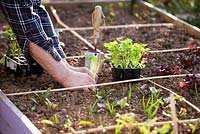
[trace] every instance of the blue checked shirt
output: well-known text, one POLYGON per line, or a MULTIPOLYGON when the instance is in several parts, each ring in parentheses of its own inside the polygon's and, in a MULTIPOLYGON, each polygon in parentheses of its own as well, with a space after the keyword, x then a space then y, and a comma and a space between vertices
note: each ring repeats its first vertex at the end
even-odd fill
POLYGON ((0 0, 0 6, 10 25, 17 38, 17 40, 24 54, 28 61, 32 59, 30 56, 28 48, 29 43, 32 42, 36 44, 52 55, 52 56, 55 60, 59 61, 66 56, 62 49, 59 45, 59 40, 55 33, 53 26, 53 25, 49 16, 43 5, 41 4, 41 0, 0 0))

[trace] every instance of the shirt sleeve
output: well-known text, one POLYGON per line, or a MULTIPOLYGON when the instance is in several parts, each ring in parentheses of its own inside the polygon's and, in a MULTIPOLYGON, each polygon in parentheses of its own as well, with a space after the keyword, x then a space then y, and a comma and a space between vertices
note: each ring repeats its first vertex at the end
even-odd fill
POLYGON ((42 25, 44 30, 47 35, 47 36, 52 38, 54 43, 54 47, 63 59, 64 58, 66 57, 66 55, 63 50, 61 46, 60 47, 59 42, 60 42, 58 36, 55 32, 53 25, 53 24, 48 13, 43 5, 42 6, 41 0, 32 0, 33 6, 33 11, 38 14, 41 20, 42 25))
POLYGON ((53 38, 49 37, 48 37, 43 28, 39 15, 34 12, 33 11, 33 5, 31 0, 2 0, 0 3, 2 7, 2 9, 4 13, 7 18, 9 23, 13 30, 16 35, 17 39, 22 40, 24 40, 24 43, 20 41, 20 45, 23 50, 28 48, 25 47, 28 47, 25 42, 27 42, 27 40, 36 44, 52 55, 55 60, 59 61, 62 59, 61 57, 54 47, 54 43, 53 38))

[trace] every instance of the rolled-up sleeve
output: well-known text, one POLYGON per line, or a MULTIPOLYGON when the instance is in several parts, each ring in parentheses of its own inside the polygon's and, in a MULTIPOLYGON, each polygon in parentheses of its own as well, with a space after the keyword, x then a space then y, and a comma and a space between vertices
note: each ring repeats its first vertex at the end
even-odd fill
POLYGON ((32 0, 33 6, 33 11, 38 14, 41 20, 42 25, 44 30, 47 35, 47 36, 52 38, 54 43, 54 47, 63 59, 64 58, 66 57, 66 56, 62 48, 59 44, 60 41, 59 40, 58 35, 56 35, 53 25, 53 24, 48 13, 43 5, 42 6, 41 0, 32 0))
POLYGON ((7 18, 9 23, 13 30, 16 35, 19 44, 22 49, 22 50, 25 55, 28 51, 28 46, 30 42, 32 42, 39 46, 52 55, 52 56, 55 60, 60 61, 62 58, 58 53, 54 47, 54 39, 50 37, 48 37, 44 30, 40 17, 40 16, 33 11, 33 4, 31 0, 1 0, 0 2, 3 12, 7 18))

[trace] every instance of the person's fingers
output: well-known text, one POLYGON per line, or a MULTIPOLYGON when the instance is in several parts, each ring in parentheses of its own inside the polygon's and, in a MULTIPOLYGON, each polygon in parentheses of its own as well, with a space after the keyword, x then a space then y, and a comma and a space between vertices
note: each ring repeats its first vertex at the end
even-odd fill
POLYGON ((96 80, 97 76, 97 75, 90 71, 88 68, 84 67, 82 69, 82 73, 86 73, 87 74, 91 77, 96 80))

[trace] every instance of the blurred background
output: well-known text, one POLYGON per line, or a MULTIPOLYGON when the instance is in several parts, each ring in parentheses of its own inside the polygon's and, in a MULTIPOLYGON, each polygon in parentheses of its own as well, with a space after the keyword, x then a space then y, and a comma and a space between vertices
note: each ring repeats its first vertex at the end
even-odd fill
POLYGON ((158 7, 163 9, 172 14, 189 23, 200 28, 200 0, 145 0, 145 1, 150 3, 158 7))

